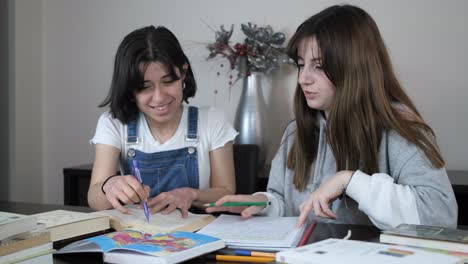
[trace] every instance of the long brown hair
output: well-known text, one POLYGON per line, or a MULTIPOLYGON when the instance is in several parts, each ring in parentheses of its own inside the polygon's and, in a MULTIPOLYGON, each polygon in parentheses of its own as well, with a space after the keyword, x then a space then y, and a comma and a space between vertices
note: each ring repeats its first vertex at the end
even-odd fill
MULTIPOLYGON (((386 47, 375 22, 365 11, 358 7, 347 5, 337 5, 328 8, 313 16, 300 25, 290 41, 288 47, 288 55, 297 62, 297 46, 306 38, 315 37, 320 51, 323 70, 335 87, 336 91, 327 119, 327 140, 331 147, 336 161, 337 171, 358 169, 369 174, 378 172, 378 152, 383 132, 393 130, 422 150, 434 168, 442 168, 445 163, 439 151, 432 129, 426 124, 410 99, 404 91, 394 73, 386 47)), ((309 181, 309 172, 312 162, 317 156, 319 132, 318 111, 308 106, 299 83, 294 95, 294 109, 297 126, 297 131, 295 141, 288 155, 287 166, 294 171, 294 184, 298 190, 303 191, 309 181)))

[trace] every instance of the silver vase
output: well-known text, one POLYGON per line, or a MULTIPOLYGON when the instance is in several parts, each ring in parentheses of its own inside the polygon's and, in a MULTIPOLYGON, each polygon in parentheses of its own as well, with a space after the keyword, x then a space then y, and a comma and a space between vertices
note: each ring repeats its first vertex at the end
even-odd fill
POLYGON ((234 128, 239 132, 235 142, 239 144, 254 144, 258 145, 260 149, 259 158, 259 168, 262 168, 265 162, 268 141, 266 107, 265 101, 263 96, 262 85, 265 74, 255 72, 243 78, 242 88, 242 92, 235 116, 234 128))

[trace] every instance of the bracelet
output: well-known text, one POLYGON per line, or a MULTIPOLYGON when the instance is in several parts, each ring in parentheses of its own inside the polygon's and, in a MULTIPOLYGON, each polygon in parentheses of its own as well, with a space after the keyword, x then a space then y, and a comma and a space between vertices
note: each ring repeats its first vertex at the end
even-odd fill
POLYGON ((120 176, 117 174, 113 175, 112 175, 107 178, 102 184, 101 186, 101 190, 104 195, 106 195, 106 193, 103 188, 104 186, 108 181, 109 180, 114 177, 116 176, 120 176))

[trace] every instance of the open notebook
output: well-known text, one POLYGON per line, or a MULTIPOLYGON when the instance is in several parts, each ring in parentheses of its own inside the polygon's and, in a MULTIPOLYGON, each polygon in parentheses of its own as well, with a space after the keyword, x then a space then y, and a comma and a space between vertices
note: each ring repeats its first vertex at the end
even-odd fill
POLYGON ((305 225, 300 228, 295 227, 297 217, 267 217, 259 216, 243 219, 239 216, 235 215, 220 215, 217 219, 197 232, 198 233, 217 237, 223 240, 229 248, 241 248, 261 250, 274 251, 288 249, 296 246, 300 239, 304 231, 305 225))
POLYGON ((154 234, 157 233, 179 231, 184 231, 193 232, 205 226, 214 220, 216 218, 209 214, 197 214, 189 213, 188 218, 182 218, 181 212, 175 209, 172 213, 165 215, 158 213, 150 215, 150 221, 147 222, 144 214, 143 209, 139 209, 132 205, 126 207, 130 209, 131 214, 124 214, 115 209, 99 211, 92 213, 98 215, 104 215, 110 217, 110 226, 116 230, 121 230, 130 228, 133 230, 139 230, 145 232, 154 234))

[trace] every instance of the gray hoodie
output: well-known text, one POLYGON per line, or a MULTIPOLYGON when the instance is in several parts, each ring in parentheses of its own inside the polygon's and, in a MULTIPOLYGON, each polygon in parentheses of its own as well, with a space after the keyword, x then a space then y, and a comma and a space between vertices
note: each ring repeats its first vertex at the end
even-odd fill
MULTIPOLYGON (((344 199, 336 199, 331 205, 331 209, 337 216, 336 220, 316 217, 312 211, 308 218, 323 222, 374 225, 381 229, 388 229, 403 223, 429 225, 456 228, 458 208, 445 168, 437 169, 433 168, 423 152, 394 131, 388 131, 383 134, 379 151, 379 173, 368 175, 358 170, 353 175, 346 189, 346 195, 344 199)), ((300 214, 299 205, 308 198, 310 194, 329 178, 336 174, 336 163, 331 149, 326 140, 326 121, 320 117, 320 130, 318 151, 317 156, 311 167, 311 177, 305 191, 300 192, 293 186, 293 171, 289 170, 286 165, 287 156, 296 136, 296 123, 292 122, 288 125, 283 135, 282 142, 277 153, 272 162, 267 191, 263 192, 272 203, 260 213, 273 216, 296 216, 300 214)))

